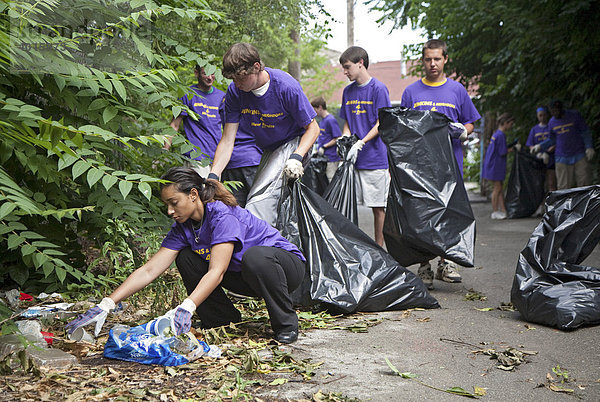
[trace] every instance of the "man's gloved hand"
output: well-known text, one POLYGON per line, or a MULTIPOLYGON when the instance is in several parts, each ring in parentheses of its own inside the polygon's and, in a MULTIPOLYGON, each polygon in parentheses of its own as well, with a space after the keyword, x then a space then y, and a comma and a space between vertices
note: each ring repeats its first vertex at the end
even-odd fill
POLYGON ((467 129, 466 128, 462 123, 456 122, 451 122, 448 126, 449 133, 452 138, 457 138, 461 141, 463 141, 467 139, 468 135, 467 129))
POLYGON ((320 156, 324 155, 325 150, 324 147, 319 147, 317 153, 320 156))
POLYGON ((548 153, 544 152, 540 152, 536 154, 536 158, 539 159, 540 159, 547 165, 549 162, 550 156, 548 153))
POLYGON ((286 162, 283 172, 287 180, 294 179, 298 179, 303 175, 302 156, 294 152, 286 162))
POLYGON ((595 154, 595 150, 592 148, 587 148, 585 151, 586 157, 588 161, 590 161, 594 158, 595 154))
POLYGON ((358 152, 362 149, 365 144, 362 140, 359 139, 356 143, 354 143, 348 152, 346 159, 352 162, 353 163, 355 163, 358 155, 358 152))
POLYGON ((189 298, 186 298, 178 307, 168 312, 165 316, 169 317, 170 315, 172 318, 172 329, 176 336, 189 332, 191 328, 191 320, 193 312, 195 311, 197 307, 193 301, 189 298))
POLYGON ((530 153, 533 154, 537 154, 541 152, 541 145, 539 144, 535 144, 537 145, 533 145, 530 149, 530 153))
POLYGON ((516 147, 514 148, 518 151, 521 151, 522 146, 521 145, 521 144, 517 142, 514 147, 516 147))
POLYGON ((77 328, 88 325, 92 323, 96 323, 95 328, 95 336, 98 336, 106 319, 109 312, 115 308, 115 304, 113 300, 107 297, 105 297, 101 302, 94 307, 90 309, 85 313, 80 315, 75 319, 67 324, 65 328, 68 332, 68 334, 72 334, 77 328))

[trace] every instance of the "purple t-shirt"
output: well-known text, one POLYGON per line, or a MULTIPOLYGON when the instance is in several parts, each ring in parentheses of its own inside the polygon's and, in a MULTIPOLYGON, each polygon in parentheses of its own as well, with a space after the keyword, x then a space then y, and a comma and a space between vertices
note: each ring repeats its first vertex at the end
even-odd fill
MULTIPOLYGON (((253 135, 247 132, 242 129, 238 128, 235 139, 233 151, 227 166, 226 169, 231 169, 258 165, 260 162, 262 154, 262 150, 257 146, 253 135)), ((224 114, 225 116, 225 107, 224 109, 225 98, 223 98, 220 109, 221 121, 225 121, 224 114)))
MULTIPOLYGON (((375 78, 371 78, 369 82, 363 86, 359 86, 355 81, 343 89, 342 104, 340 111, 340 117, 344 119, 348 124, 351 134, 355 134, 362 139, 371 130, 378 120, 378 109, 391 106, 388 90, 386 86, 375 78)), ((388 169, 387 151, 385 145, 379 136, 377 136, 366 143, 362 149, 358 154, 355 165, 356 169, 366 170, 383 169, 388 169)))
POLYGON ((182 224, 175 222, 162 243, 162 247, 177 251, 189 247, 206 261, 210 260, 212 245, 229 242, 234 242, 234 250, 228 270, 238 272, 242 270, 241 260, 245 252, 252 247, 257 246, 277 247, 289 251, 298 256, 301 261, 307 261, 297 247, 288 241, 274 228, 245 209, 238 206, 230 207, 220 201, 206 203, 202 226, 194 232, 191 219, 182 224))
MULTIPOLYGON (((195 94, 191 99, 185 94, 180 100, 190 109, 197 113, 200 117, 197 121, 191 118, 185 110, 180 114, 186 118, 183 119, 185 135, 191 143, 199 148, 202 153, 206 154, 209 158, 213 159, 217 145, 221 138, 221 118, 219 113, 219 109, 225 94, 223 91, 213 87, 210 93, 202 92, 195 84, 190 87, 195 94)), ((206 159, 202 155, 195 158, 198 160, 206 159)))
MULTIPOLYGON (((439 112, 445 115, 455 122, 459 122, 464 125, 469 123, 473 123, 481 118, 466 90, 463 85, 447 77, 446 81, 439 85, 428 85, 424 83, 423 79, 413 83, 406 88, 403 93, 401 102, 401 106, 417 110, 430 110, 439 112)), ((463 166, 463 154, 461 140, 452 137, 453 150, 461 171, 463 166)))
POLYGON ((316 113, 304 93, 298 81, 285 72, 277 69, 265 68, 270 78, 269 88, 265 94, 259 97, 250 92, 245 92, 238 89, 234 83, 230 83, 225 99, 225 123, 238 123, 242 131, 253 135, 259 148, 266 150, 273 150, 294 138, 304 135, 305 127, 314 119, 316 113))
POLYGON ((505 134, 501 130, 497 130, 492 136, 486 152, 483 167, 482 178, 489 180, 502 181, 505 179, 506 172, 507 146, 505 134))
POLYGON ((552 117, 547 125, 551 133, 551 138, 555 138, 556 144, 555 155, 557 158, 574 156, 580 154, 584 154, 586 147, 582 133, 589 131, 588 127, 578 111, 568 109, 564 111, 562 118, 552 117))
MULTIPOLYGON (((319 122, 320 131, 320 135, 318 138, 318 146, 321 147, 329 142, 335 138, 341 137, 342 134, 336 119, 333 115, 329 114, 319 122)), ((325 148, 324 155, 328 157, 328 162, 336 162, 340 160, 340 158, 336 150, 336 146, 332 146, 328 148, 325 148)))
MULTIPOLYGON (((540 124, 536 124, 530 131, 526 144, 526 146, 530 147, 544 141, 550 137, 550 130, 548 125, 544 126, 540 126, 540 124)), ((549 161, 546 167, 553 169, 555 165, 554 151, 549 154, 549 161)))

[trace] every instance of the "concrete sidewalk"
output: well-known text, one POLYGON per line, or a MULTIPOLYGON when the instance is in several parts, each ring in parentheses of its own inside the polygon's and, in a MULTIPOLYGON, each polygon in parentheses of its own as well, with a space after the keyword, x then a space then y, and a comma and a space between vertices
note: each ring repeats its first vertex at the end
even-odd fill
MULTIPOLYGON (((340 392, 349 397, 378 401, 420 400, 453 401, 461 398, 423 385, 444 389, 460 387, 471 393, 476 386, 485 389, 487 400, 529 400, 562 401, 571 398, 565 393, 554 392, 543 385, 554 368, 560 366, 574 382, 560 384, 585 400, 600 400, 600 326, 583 328, 569 333, 525 322, 518 312, 497 309, 501 304, 510 302, 510 292, 518 256, 540 219, 490 220, 491 205, 480 200, 472 203, 477 222, 475 268, 462 268, 463 283, 451 284, 435 280, 432 295, 438 299, 442 309, 407 312, 403 311, 352 315, 340 321, 341 326, 366 318, 384 320, 366 333, 355 333, 343 330, 311 330, 303 332, 291 348, 293 356, 325 362, 310 382, 290 382, 264 394, 265 398, 308 398, 320 389, 326 392, 340 392), (501 353, 510 347, 537 352, 511 372, 496 368, 498 361, 472 351, 491 348, 501 353), (395 375, 385 362, 386 356, 399 371, 416 374, 422 383, 395 375), (480 292, 487 300, 469 301, 464 297, 471 290, 480 292), (476 309, 493 308, 490 312, 476 309)), ((360 227, 369 234, 373 235, 371 211, 360 207, 360 227)), ((600 267, 600 251, 598 247, 583 264, 600 267)), ((416 273, 417 266, 410 266, 411 270, 416 273)))

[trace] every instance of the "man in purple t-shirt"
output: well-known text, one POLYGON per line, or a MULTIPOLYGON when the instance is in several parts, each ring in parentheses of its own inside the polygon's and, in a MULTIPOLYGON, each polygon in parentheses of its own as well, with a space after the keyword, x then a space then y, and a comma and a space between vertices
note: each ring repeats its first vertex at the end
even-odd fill
POLYGON ((355 178, 357 190, 358 201, 372 209, 374 220, 374 229, 375 241, 382 247, 384 243, 383 228, 390 179, 388 167, 387 151, 385 145, 379 136, 378 128, 379 124, 378 113, 379 108, 391 106, 388 89, 378 80, 370 76, 368 71, 369 61, 367 52, 362 47, 352 46, 344 51, 339 60, 345 74, 352 83, 344 88, 340 113, 340 117, 346 121, 343 130, 343 135, 357 135, 359 139, 348 152, 347 158, 355 163, 355 178))
POLYGON ((252 135, 263 154, 253 185, 248 196, 246 208, 260 218, 274 226, 277 216, 277 206, 284 183, 290 179, 298 179, 303 173, 303 161, 308 154, 319 134, 319 127, 314 119, 316 114, 302 90, 298 81, 283 71, 265 67, 256 48, 249 43, 236 43, 223 56, 223 75, 233 80, 228 89, 225 99, 225 125, 222 137, 217 147, 211 172, 209 178, 218 179, 229 160, 233 151, 236 134, 241 130, 252 135))
MULTIPOLYGON (((474 123, 481 117, 463 85, 447 77, 444 72, 444 67, 448 60, 446 42, 433 38, 425 43, 422 53, 422 60, 425 72, 425 77, 407 87, 402 95, 401 106, 418 110, 430 110, 443 113, 453 121, 453 126, 461 132, 460 138, 452 138, 453 149, 461 174, 463 170, 463 154, 461 140, 465 139, 474 130, 474 123)), ((462 278, 454 265, 440 258, 435 278, 452 283, 461 282, 462 278)), ((419 266, 418 274, 428 287, 433 290, 433 274, 430 263, 426 261, 419 266)))
POLYGON ((532 153, 545 152, 555 144, 555 167, 558 189, 586 186, 591 184, 591 174, 589 164, 595 154, 591 135, 587 125, 578 111, 570 109, 564 109, 562 101, 554 99, 549 106, 552 117, 548 123, 548 127, 550 131, 550 136, 547 140, 535 145, 531 149, 532 153))
POLYGON ((321 96, 312 100, 311 104, 317 114, 322 119, 319 123, 320 133, 318 140, 318 154, 327 156, 328 160, 326 170, 326 177, 330 183, 339 165, 340 158, 337 152, 337 139, 342 136, 340 128, 335 117, 328 112, 326 102, 324 98, 321 96))
MULTIPOLYGON (((215 78, 214 74, 206 75, 203 67, 196 65, 195 72, 197 84, 190 86, 193 96, 184 96, 180 99, 189 109, 195 112, 199 117, 191 116, 185 111, 171 121, 170 126, 178 132, 183 120, 186 138, 201 151, 202 155, 197 156, 195 160, 213 159, 217 145, 221 138, 221 127, 223 110, 224 92, 213 86, 215 78)), ((235 150, 223 174, 223 180, 240 181, 243 185, 232 190, 240 206, 245 206, 248 192, 252 185, 261 156, 261 151, 256 145, 252 136, 241 132, 236 138, 235 145, 235 150)), ((194 168, 202 177, 206 177, 210 171, 210 165, 206 166, 194 166, 194 168)), ((165 145, 165 149, 169 149, 171 145, 170 138, 165 145)), ((190 156, 189 152, 186 156, 190 156)))

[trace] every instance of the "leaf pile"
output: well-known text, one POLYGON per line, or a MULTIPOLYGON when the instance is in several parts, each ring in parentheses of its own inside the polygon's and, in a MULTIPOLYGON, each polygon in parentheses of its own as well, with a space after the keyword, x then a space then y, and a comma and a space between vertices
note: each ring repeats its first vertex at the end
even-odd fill
POLYGON ((521 351, 511 347, 499 352, 494 349, 482 349, 472 352, 478 354, 484 354, 490 356, 490 358, 498 360, 497 368, 503 370, 507 371, 511 371, 515 370, 516 366, 527 362, 526 360, 527 356, 535 355, 539 352, 535 351, 521 351))

